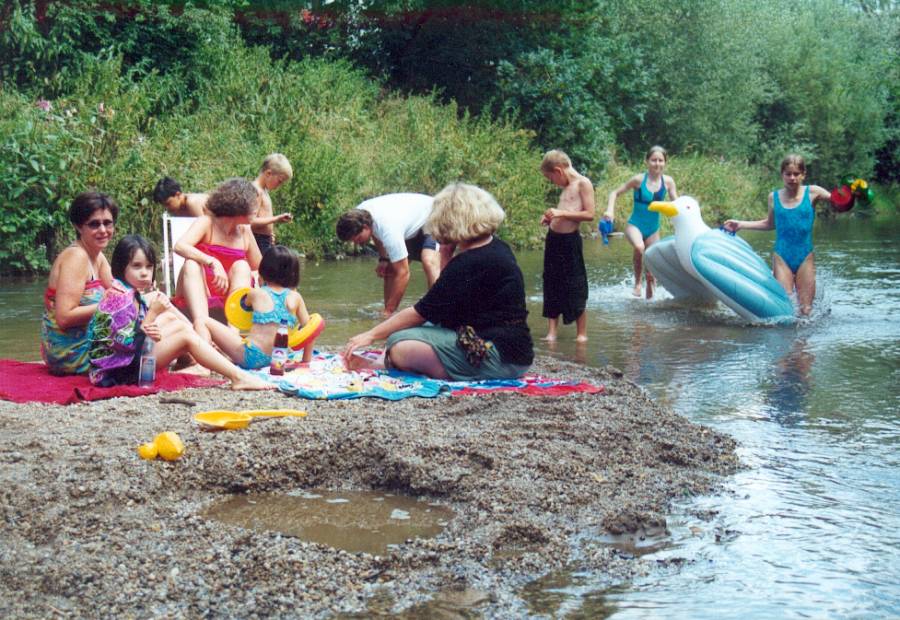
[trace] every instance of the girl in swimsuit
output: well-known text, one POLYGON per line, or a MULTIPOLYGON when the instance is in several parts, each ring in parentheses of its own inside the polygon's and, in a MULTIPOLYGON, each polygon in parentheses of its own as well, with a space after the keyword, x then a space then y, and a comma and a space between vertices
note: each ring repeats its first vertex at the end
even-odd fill
POLYGON ((261 258, 257 243, 252 234, 249 224, 258 207, 258 195, 252 183, 242 178, 234 178, 221 183, 209 196, 206 207, 210 214, 201 215, 175 245, 174 251, 186 259, 176 289, 176 297, 183 297, 197 333, 209 343, 212 339, 207 324, 210 307, 222 307, 229 294, 238 289, 251 286, 251 272, 258 268, 261 258))
MULTIPOLYGON (((244 369, 257 369, 269 366, 276 332, 282 320, 286 321, 289 329, 309 323, 310 317, 302 297, 296 289, 299 283, 299 258, 296 252, 280 245, 274 245, 266 251, 259 266, 259 274, 264 286, 251 289, 247 297, 248 304, 252 309, 252 326, 247 337, 243 338, 232 328, 212 319, 207 319, 207 325, 217 346, 235 363, 244 369)), ((310 362, 312 355, 314 342, 310 341, 305 344, 303 352, 303 362, 310 362)))
POLYGON ((103 253, 113 235, 119 207, 108 195, 95 192, 84 192, 74 199, 69 209, 69 218, 76 230, 77 238, 70 246, 61 252, 52 265, 45 294, 41 336, 41 354, 51 373, 58 375, 83 374, 88 371, 91 334, 88 327, 104 289, 113 283, 109 264, 103 253))
POLYGON ((112 255, 111 272, 122 288, 110 288, 105 292, 91 323, 93 338, 90 354, 90 380, 97 385, 107 385, 137 383, 139 358, 144 340, 148 337, 155 342, 154 351, 157 369, 166 369, 176 357, 188 353, 203 366, 220 374, 231 380, 231 390, 260 390, 272 388, 267 383, 243 372, 196 333, 183 315, 174 308, 164 294, 152 291, 155 281, 156 251, 146 239, 138 235, 126 235, 117 245, 112 255))
POLYGON ((662 146, 651 146, 645 157, 647 171, 642 174, 636 174, 609 194, 608 206, 603 218, 613 222, 615 205, 617 197, 628 190, 633 190, 634 207, 625 229, 625 236, 634 249, 633 256, 633 265, 635 277, 634 296, 641 297, 641 276, 645 273, 646 285, 646 299, 652 298, 654 281, 652 274, 643 268, 643 257, 645 250, 659 239, 659 214, 648 210, 650 202, 664 200, 668 192, 673 201, 678 197, 676 185, 672 177, 663 174, 667 159, 667 152, 662 146))
POLYGON ((805 160, 800 155, 789 154, 781 162, 781 174, 784 185, 783 189, 773 191, 768 198, 768 213, 765 219, 753 221, 728 220, 723 224, 727 230, 735 232, 741 229, 756 230, 777 230, 773 258, 773 275, 790 295, 796 288, 801 315, 810 315, 815 294, 815 268, 812 239, 814 212, 813 203, 818 200, 830 200, 831 192, 817 185, 803 185, 806 175, 805 160))

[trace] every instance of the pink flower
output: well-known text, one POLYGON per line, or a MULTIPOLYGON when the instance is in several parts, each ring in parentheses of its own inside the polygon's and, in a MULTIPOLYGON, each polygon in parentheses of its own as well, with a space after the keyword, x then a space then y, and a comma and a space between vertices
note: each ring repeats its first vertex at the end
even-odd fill
POLYGON ((49 100, 43 99, 39 99, 34 105, 45 112, 50 112, 52 109, 52 104, 49 100))
POLYGON ((101 101, 98 105, 98 111, 101 115, 104 113, 105 109, 104 103, 102 102, 101 101))

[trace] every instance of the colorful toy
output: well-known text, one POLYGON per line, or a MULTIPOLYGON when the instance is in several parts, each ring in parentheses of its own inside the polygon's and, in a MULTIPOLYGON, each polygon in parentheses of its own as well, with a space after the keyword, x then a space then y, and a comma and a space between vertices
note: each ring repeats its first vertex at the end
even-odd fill
POLYGON ((219 410, 196 413, 193 419, 202 427, 209 430, 230 430, 246 428, 255 417, 305 417, 308 413, 297 410, 274 410, 234 411, 219 410))
POLYGON ((170 431, 158 434, 153 442, 146 443, 141 445, 137 448, 138 453, 141 458, 147 460, 153 460, 158 456, 168 461, 173 461, 178 459, 184 454, 184 444, 178 435, 170 431))
MULTIPOLYGON (((236 327, 243 332, 249 331, 252 326, 252 308, 246 303, 250 288, 242 288, 234 291, 226 300, 224 311, 228 323, 236 327)), ((306 344, 319 336, 325 328, 325 321, 319 313, 310 314, 310 321, 301 328, 296 328, 289 333, 288 346, 294 350, 302 349, 306 344)))
POLYGON ((834 210, 840 212, 845 212, 850 210, 854 205, 857 200, 864 206, 868 205, 874 198, 874 192, 865 179, 858 178, 854 178, 853 175, 845 175, 841 180, 841 185, 832 191, 831 205, 834 210))
POLYGON ((793 304, 781 285, 775 280, 769 267, 744 240, 720 230, 712 230, 703 222, 698 203, 690 196, 682 196, 672 202, 653 201, 648 210, 661 213, 671 218, 675 234, 659 241, 646 250, 645 259, 655 277, 677 300, 709 305, 721 301, 743 318, 752 322, 784 322, 794 320, 793 304))

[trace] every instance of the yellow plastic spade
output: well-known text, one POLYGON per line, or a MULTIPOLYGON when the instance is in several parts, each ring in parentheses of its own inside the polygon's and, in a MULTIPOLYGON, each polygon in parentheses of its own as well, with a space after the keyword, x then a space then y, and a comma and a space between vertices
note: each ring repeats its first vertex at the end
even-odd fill
POLYGON ((246 428, 254 418, 261 417, 305 417, 308 413, 297 410, 268 410, 234 411, 218 410, 198 413, 194 415, 194 420, 203 427, 210 429, 221 429, 230 430, 246 428))

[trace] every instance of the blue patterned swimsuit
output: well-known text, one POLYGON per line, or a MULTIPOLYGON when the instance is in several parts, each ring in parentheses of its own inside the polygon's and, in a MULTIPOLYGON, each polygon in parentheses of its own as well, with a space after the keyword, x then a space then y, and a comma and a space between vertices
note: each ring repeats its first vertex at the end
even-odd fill
POLYGON ((795 274, 808 256, 813 251, 812 232, 815 213, 810 197, 809 185, 807 186, 802 201, 794 207, 786 208, 781 204, 778 190, 774 191, 774 220, 776 231, 775 252, 795 274))
POLYGON ((659 230, 659 213, 649 211, 649 204, 654 201, 659 201, 664 200, 666 193, 666 189, 664 177, 661 177, 661 186, 655 193, 651 193, 646 185, 648 175, 646 172, 639 188, 635 189, 633 193, 634 205, 633 211, 627 223, 637 227, 644 239, 648 238, 659 230))
MULTIPOLYGON (((260 288, 269 295, 273 302, 273 309, 265 312, 252 311, 252 324, 279 324, 283 320, 287 321, 288 329, 293 329, 297 324, 297 319, 286 306, 286 298, 291 289, 285 289, 279 293, 273 290, 268 286, 264 285, 260 288)), ((244 340, 244 359, 240 366, 245 369, 256 369, 264 367, 271 363, 271 356, 264 352, 250 340, 244 340)))

